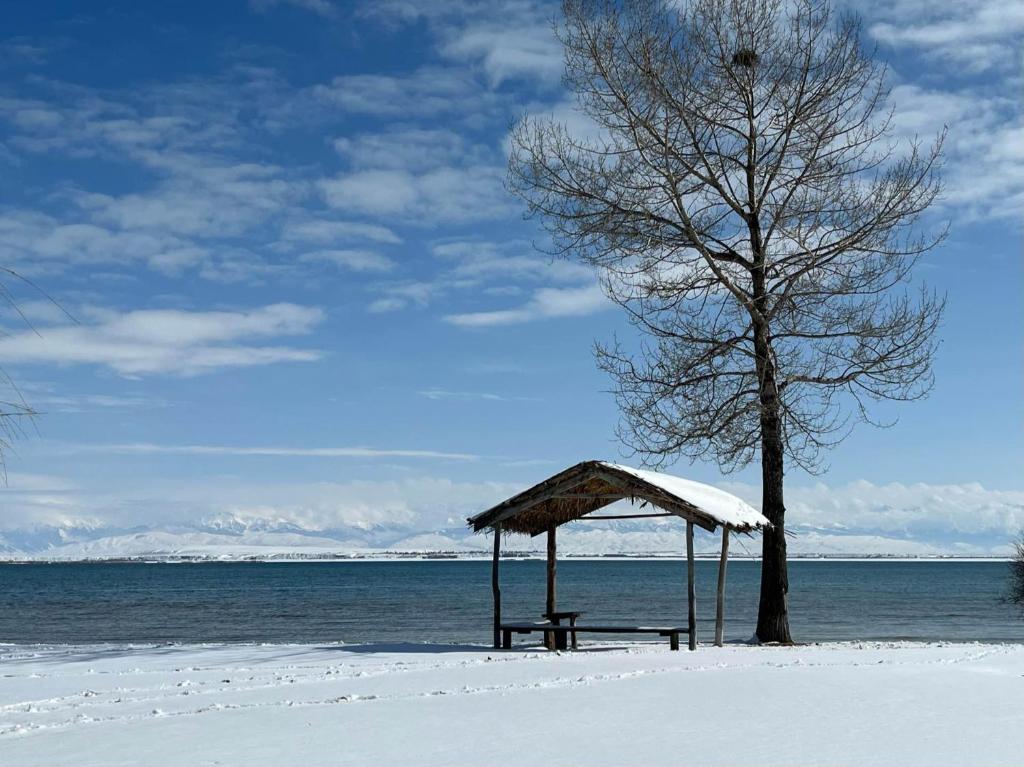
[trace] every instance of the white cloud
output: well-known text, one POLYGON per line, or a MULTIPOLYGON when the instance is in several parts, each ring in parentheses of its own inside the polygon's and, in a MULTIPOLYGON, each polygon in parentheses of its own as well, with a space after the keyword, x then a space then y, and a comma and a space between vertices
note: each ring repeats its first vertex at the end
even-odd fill
POLYGON ((334 458, 425 458, 468 461, 480 458, 474 454, 410 449, 382 449, 358 446, 342 447, 308 448, 265 446, 172 445, 165 445, 148 443, 122 444, 65 445, 64 450, 124 454, 149 454, 215 456, 270 456, 293 457, 334 458))
MULTIPOLYGON (((26 322, 33 326, 38 323, 51 324, 63 322, 71 318, 66 310, 53 300, 39 299, 24 299, 0 307, 0 316, 16 323, 26 322)), ((7 291, 12 291, 17 285, 16 279, 13 284, 4 285, 7 291)))
POLYGON ((476 64, 485 72, 493 88, 510 79, 528 79, 550 84, 557 83, 562 73, 562 51, 551 25, 557 11, 556 6, 530 0, 500 3, 467 3, 460 0, 435 0, 429 3, 410 3, 403 0, 376 0, 362 6, 360 14, 388 25, 403 25, 424 21, 439 40, 438 50, 442 56, 452 61, 476 64))
POLYGON ((242 234, 264 224, 268 217, 286 212, 305 195, 304 184, 280 178, 280 169, 247 163, 215 166, 209 160, 199 161, 190 158, 174 167, 172 178, 145 192, 114 196, 94 193, 73 195, 73 199, 94 222, 115 226, 121 230, 154 231, 180 236, 222 237, 242 234), (193 167, 193 162, 205 162, 206 166, 200 170, 193 167))
POLYGON ((504 169, 498 166, 475 165, 464 167, 440 167, 419 173, 396 169, 378 169, 355 171, 319 183, 324 198, 329 206, 346 212, 386 218, 398 217, 409 223, 429 227, 444 223, 461 223, 499 218, 511 215, 517 208, 503 186, 504 169))
POLYGON ((120 232, 90 223, 65 224, 53 217, 39 212, 13 210, 0 215, 0 256, 6 264, 24 273, 31 274, 66 264, 85 265, 141 261, 161 270, 175 269, 201 262, 206 258, 206 252, 177 237, 147 232, 120 232))
MULTIPOLYGON (((88 550, 74 547, 97 540, 94 550, 116 555, 133 541, 122 533, 144 531, 145 545, 166 551, 195 544, 196 548, 233 543, 286 551, 324 545, 335 550, 375 548, 384 549, 481 548, 485 538, 467 533, 464 519, 520 491, 526 483, 486 481, 460 482, 445 478, 420 476, 380 481, 282 482, 231 479, 166 481, 97 492, 58 477, 12 474, 9 487, 0 490, 6 508, 0 526, 9 546, 51 554, 50 544, 70 544, 67 554, 88 550), (210 538, 206 535, 231 535, 232 539, 210 538)), ((978 485, 878 485, 856 482, 841 486, 788 487, 790 549, 794 554, 983 555, 1008 555, 1010 542, 1024 523, 1024 491, 994 491, 978 485)), ((570 524, 560 532, 560 551, 578 554, 683 552, 683 528, 676 518, 570 524)), ((506 541, 507 549, 538 550, 544 541, 516 535, 506 541)), ((735 554, 760 554, 757 538, 735 538, 735 554)), ((700 535, 697 551, 714 553, 718 539, 700 535)), ((751 485, 722 485, 753 500, 758 490, 751 485)))
POLYGON ((285 242, 293 240, 322 244, 337 243, 346 243, 356 241, 368 241, 386 244, 397 244, 402 242, 401 238, 390 229, 378 225, 356 222, 312 218, 292 221, 284 225, 281 235, 285 242))
POLYGON ((863 531, 890 534, 904 534, 912 537, 942 534, 950 536, 986 534, 1011 538, 1024 529, 1024 490, 990 490, 977 483, 939 485, 922 483, 877 485, 863 480, 839 486, 820 484, 787 490, 787 507, 791 524, 821 531, 863 531))
POLYGON ((923 0, 903 0, 895 3, 871 3, 865 10, 871 19, 881 16, 887 20, 869 24, 869 31, 874 38, 889 45, 914 47, 931 60, 941 60, 954 65, 953 74, 960 67, 972 72, 996 69, 1011 71, 1018 67, 1019 39, 1024 29, 1024 8, 1018 3, 1008 3, 1001 0, 965 0, 955 3, 936 3, 923 0))
POLYGON ((30 99, 16 95, 0 97, 0 119, 12 124, 10 145, 26 153, 63 152, 75 158, 99 158, 120 162, 138 162, 151 172, 173 173, 177 171, 208 179, 238 163, 238 155, 251 148, 245 136, 247 126, 239 111, 265 108, 266 104, 280 98, 283 84, 263 69, 236 67, 217 75, 184 81, 154 82, 143 89, 118 91, 95 89, 54 80, 35 80, 30 99))
POLYGON ((892 126, 897 138, 906 142, 918 136, 928 141, 948 126, 943 175, 945 189, 941 204, 961 218, 980 219, 1003 218, 1015 220, 1024 215, 1024 119, 1014 99, 1002 93, 989 93, 986 89, 968 88, 952 92, 904 82, 892 89, 889 102, 895 111, 892 126))
POLYGON ((1006 219, 1018 220, 1024 212, 1024 123, 1019 106, 1020 37, 1024 30, 1024 5, 996 0, 969 0, 958 3, 936 3, 925 0, 901 0, 895 3, 867 1, 856 3, 869 21, 868 29, 875 39, 900 49, 901 54, 921 57, 914 70, 903 60, 904 78, 913 70, 913 80, 903 80, 893 90, 890 102, 895 109, 894 127, 903 138, 917 133, 927 140, 948 125, 944 179, 946 190, 942 204, 960 220, 1006 219))
POLYGON ((127 272, 138 263, 167 276, 178 276, 192 269, 205 279, 226 282, 258 279, 269 274, 287 271, 289 266, 270 263, 257 253, 236 246, 208 243, 198 244, 188 237, 166 233, 170 227, 149 226, 146 230, 127 230, 90 223, 65 224, 51 216, 35 212, 14 210, 0 216, 0 257, 6 265, 25 276, 58 273, 70 268, 92 268, 98 266, 116 266, 127 272))
POLYGON ((376 169, 356 172, 331 180, 321 182, 321 188, 328 205, 343 210, 385 216, 408 213, 418 201, 420 193, 416 188, 416 177, 407 171, 401 170, 376 169))
MULTIPOLYGON (((28 273, 56 272, 94 264, 144 265, 171 277, 193 272, 206 279, 221 281, 259 280, 286 272, 289 266, 269 263, 259 250, 264 242, 275 242, 282 223, 307 219, 305 204, 316 189, 294 168, 266 162, 266 130, 258 117, 279 100, 286 87, 267 71, 238 65, 223 74, 184 82, 157 83, 143 90, 108 92, 49 81, 35 83, 34 98, 0 97, 0 119, 10 127, 7 145, 27 158, 36 153, 86 159, 131 169, 129 188, 115 193, 65 181, 52 189, 53 214, 11 207, 0 214, 0 258, 28 273), (240 239, 248 238, 252 245, 247 249, 240 239)), ((393 234, 381 229, 363 232, 373 237, 395 239, 393 234)))
POLYGON ((421 226, 487 220, 508 216, 519 208, 504 188, 505 164, 499 148, 475 144, 448 128, 429 129, 397 127, 386 130, 343 137, 334 141, 334 146, 350 167, 348 171, 320 181, 319 188, 327 204, 346 213, 400 220, 421 226))
POLYGON ((384 285, 381 289, 385 293, 384 297, 375 300, 369 305, 368 310, 373 313, 383 313, 401 310, 410 306, 426 307, 442 290, 440 284, 429 282, 408 281, 384 285))
MULTIPOLYGON (((592 269, 567 260, 555 259, 536 253, 527 242, 515 240, 500 242, 455 239, 437 243, 431 248, 432 254, 447 266, 432 281, 405 281, 381 284, 376 288, 385 295, 371 303, 370 310, 374 312, 396 311, 412 306, 425 307, 443 298, 451 300, 470 291, 477 295, 496 296, 518 295, 523 292, 523 284, 552 283, 559 285, 579 286, 580 290, 554 288, 537 290, 529 311, 539 304, 544 316, 559 316, 560 311, 566 314, 577 313, 564 310, 559 304, 587 299, 591 294, 581 290, 589 290, 594 280, 592 269)), ((491 324, 497 324, 502 317, 508 322, 520 321, 518 313, 509 318, 503 311, 500 317, 493 318, 491 324)))
POLYGON ((460 115, 478 119, 493 110, 496 99, 482 91, 479 83, 463 71, 451 68, 423 68, 405 76, 379 75, 348 75, 335 77, 330 83, 313 86, 310 91, 311 98, 327 106, 339 108, 347 112, 408 119, 415 116, 460 115))
POLYGON ((494 482, 463 482, 424 476, 382 481, 326 481, 286 482, 240 481, 222 477, 214 481, 195 480, 159 482, 111 490, 94 491, 56 478, 38 477, 26 482, 24 475, 12 474, 7 488, 0 487, 0 496, 5 502, 5 513, 0 519, 0 531, 28 532, 41 525, 54 525, 74 531, 63 539, 90 538, 110 533, 110 529, 131 529, 143 525, 149 529, 224 531, 280 531, 328 534, 337 539, 359 540, 360 533, 379 531, 384 545, 419 529, 458 528, 461 534, 467 516, 515 492, 514 484, 494 482))
POLYGON ((380 314, 398 311, 407 307, 410 302, 402 298, 392 296, 373 300, 366 309, 371 313, 380 314))
POLYGON ((384 272, 392 270, 395 265, 392 260, 374 251, 362 250, 344 249, 340 250, 323 250, 304 253, 299 260, 308 263, 330 263, 342 268, 358 272, 384 272))
POLYGON ((493 87, 507 80, 519 78, 536 78, 547 83, 557 83, 563 72, 563 53, 550 25, 542 20, 532 23, 525 21, 518 26, 512 25, 506 20, 496 19, 470 24, 463 28, 452 30, 439 51, 446 57, 460 62, 479 62, 493 87))
POLYGON ((613 307, 598 284, 595 284, 576 288, 543 288, 535 291, 531 299, 524 305, 511 309, 455 314, 447 315, 445 321, 463 327, 486 327, 527 323, 551 318, 581 316, 592 314, 613 307))
POLYGON ((194 375, 225 368, 268 364, 286 361, 313 361, 321 356, 320 351, 284 346, 261 346, 244 343, 248 339, 308 334, 323 318, 323 312, 316 308, 281 303, 246 311, 221 311, 193 312, 178 310, 139 310, 123 313, 102 309, 86 310, 86 323, 79 325, 53 325, 41 328, 38 334, 26 331, 0 338, 0 357, 9 363, 105 365, 126 376, 157 374, 194 375))
POLYGON ((479 144, 472 144, 459 134, 447 128, 420 128, 398 127, 375 132, 337 138, 332 142, 335 149, 354 169, 398 169, 406 171, 423 171, 447 165, 474 164, 485 162, 494 152, 479 144))
POLYGON ((170 402, 158 397, 128 394, 88 393, 68 392, 51 383, 19 382, 18 389, 37 411, 43 414, 56 413, 76 413, 121 410, 148 410, 172 406, 170 402))
POLYGON ((488 392, 479 392, 453 391, 441 389, 429 389, 419 392, 420 395, 432 400, 446 400, 469 401, 477 400, 484 401, 506 402, 513 401, 528 401, 530 398, 518 396, 509 396, 488 392))
POLYGON ((436 245, 431 250, 439 258, 456 263, 450 271, 452 279, 480 281, 497 279, 547 281, 562 283, 590 283, 593 279, 593 270, 581 264, 565 259, 555 259, 536 253, 527 243, 514 241, 501 243, 469 240, 454 240, 436 245))

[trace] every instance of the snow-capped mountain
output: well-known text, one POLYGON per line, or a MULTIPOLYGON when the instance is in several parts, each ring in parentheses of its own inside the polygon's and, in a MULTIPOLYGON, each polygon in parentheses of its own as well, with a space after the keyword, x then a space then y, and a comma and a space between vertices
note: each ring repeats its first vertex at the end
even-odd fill
MULTIPOLYGON (((177 559, 298 559, 450 553, 462 555, 483 555, 490 551, 490 538, 459 527, 425 532, 399 528, 343 529, 307 529, 293 520, 249 519, 239 515, 222 514, 195 524, 124 528, 79 524, 40 526, 0 531, 0 559, 10 560, 177 559)), ((789 549, 794 556, 1008 556, 1010 547, 1001 548, 981 541, 954 543, 923 542, 887 535, 796 529, 789 549)), ((680 556, 684 545, 679 530, 669 524, 631 523, 593 524, 581 529, 565 528, 560 532, 559 550, 562 555, 581 556, 610 554, 680 556)), ((541 553, 543 541, 525 537, 509 538, 506 550, 541 553)), ((738 537, 734 542, 734 556, 758 556, 760 547, 757 538, 738 537)), ((697 538, 697 553, 711 555, 717 551, 717 539, 709 536, 697 538)))

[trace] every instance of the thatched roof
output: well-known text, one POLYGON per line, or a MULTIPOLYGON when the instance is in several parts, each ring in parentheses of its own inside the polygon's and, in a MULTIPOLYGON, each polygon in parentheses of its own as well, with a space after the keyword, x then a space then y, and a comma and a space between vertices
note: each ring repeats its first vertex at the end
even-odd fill
POLYGON ((706 530, 713 531, 719 526, 741 532, 750 532, 768 525, 768 519, 739 498, 712 486, 652 471, 636 469, 600 461, 585 461, 569 468, 468 520, 469 526, 477 532, 501 523, 502 530, 537 536, 548 529, 585 516, 613 502, 624 499, 649 504, 689 520, 706 530))

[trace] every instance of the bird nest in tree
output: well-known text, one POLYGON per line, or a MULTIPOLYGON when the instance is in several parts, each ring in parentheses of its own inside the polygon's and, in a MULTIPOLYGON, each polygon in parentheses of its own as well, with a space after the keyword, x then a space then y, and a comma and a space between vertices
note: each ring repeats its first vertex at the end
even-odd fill
POLYGON ((758 55, 753 49, 744 48, 735 52, 732 58, 732 65, 737 66, 752 67, 756 65, 758 61, 758 55))

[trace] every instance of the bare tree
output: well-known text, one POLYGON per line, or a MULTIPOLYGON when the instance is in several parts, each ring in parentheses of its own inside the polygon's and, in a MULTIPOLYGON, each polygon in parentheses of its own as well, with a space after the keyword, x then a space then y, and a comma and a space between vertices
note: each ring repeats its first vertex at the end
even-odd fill
MULTIPOLYGON (((23 435, 25 424, 37 415, 36 411, 26 402, 14 381, 0 367, 0 478, 6 481, 6 458, 15 440, 23 435)), ((26 317, 22 314, 15 297, 9 286, 9 282, 22 282, 32 285, 15 271, 7 267, 0 267, 0 304, 4 304, 22 320, 31 326, 26 317)))
POLYGON ((13 441, 23 435, 25 423, 37 415, 36 411, 25 401, 15 384, 6 374, 0 371, 0 382, 6 391, 0 400, 0 475, 6 480, 6 458, 12 446, 13 441))
POLYGON ((871 420, 868 407, 876 400, 913 400, 927 394, 943 299, 909 284, 915 262, 944 236, 919 234, 919 217, 937 197, 940 144, 901 146, 892 136, 884 70, 861 45, 859 21, 815 0, 701 0, 675 5, 649 0, 621 4, 607 0, 566 0, 558 32, 565 49, 566 83, 592 128, 572 130, 550 119, 525 118, 513 130, 509 185, 548 227, 557 253, 597 266, 607 291, 642 332, 640 348, 597 347, 599 365, 611 374, 622 413, 621 437, 648 462, 656 465, 678 457, 713 458, 728 472, 761 458, 764 512, 773 525, 764 535, 758 633, 761 641, 790 642, 783 480, 786 459, 812 471, 821 468, 822 451, 842 439, 855 419, 871 420))
POLYGON ((1015 544, 1015 554, 1010 564, 1010 590, 1009 599, 1013 602, 1024 607, 1024 532, 1015 544))

